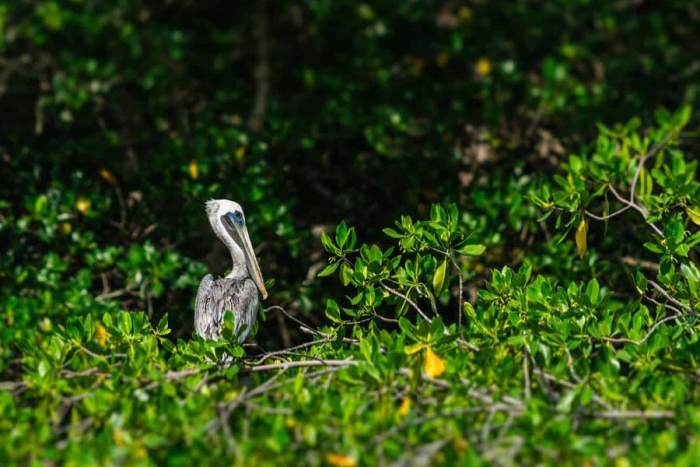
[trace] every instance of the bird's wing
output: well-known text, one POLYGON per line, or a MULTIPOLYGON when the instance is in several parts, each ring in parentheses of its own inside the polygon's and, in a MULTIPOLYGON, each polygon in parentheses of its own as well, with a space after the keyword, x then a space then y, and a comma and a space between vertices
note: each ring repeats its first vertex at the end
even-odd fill
POLYGON ((239 337, 239 343, 243 342, 254 324, 257 314, 258 302, 257 289, 254 282, 249 279, 237 279, 223 278, 215 281, 211 275, 207 275, 202 281, 196 298, 195 315, 195 322, 197 333, 203 337, 213 339, 220 336, 225 312, 232 311, 235 317, 235 324, 234 331, 236 334, 245 323, 246 328, 239 337))
POLYGON ((238 296, 240 302, 238 310, 236 313, 235 331, 237 334, 239 330, 244 324, 246 327, 239 337, 239 344, 243 343, 250 332, 256 320, 258 309, 258 290, 253 280, 247 278, 242 285, 243 289, 238 296))
POLYGON ((201 281, 196 298, 195 305, 195 327, 197 334, 205 338, 210 339, 216 338, 220 335, 221 325, 214 306, 213 295, 214 280, 212 274, 207 274, 201 281))

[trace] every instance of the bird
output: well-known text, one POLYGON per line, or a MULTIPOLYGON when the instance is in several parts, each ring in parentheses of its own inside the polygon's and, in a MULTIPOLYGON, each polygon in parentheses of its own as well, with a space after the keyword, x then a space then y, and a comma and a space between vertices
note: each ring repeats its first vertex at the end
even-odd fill
POLYGON ((243 344, 256 320, 258 309, 258 288, 262 294, 263 300, 267 298, 267 291, 249 237, 243 210, 238 203, 224 199, 206 201, 205 210, 212 228, 217 236, 226 246, 230 252, 233 265, 229 274, 222 278, 215 280, 212 274, 207 274, 200 283, 195 302, 195 325, 196 333, 206 339, 218 339, 221 334, 225 313, 232 312, 234 316, 234 334, 238 336, 238 343, 243 344))

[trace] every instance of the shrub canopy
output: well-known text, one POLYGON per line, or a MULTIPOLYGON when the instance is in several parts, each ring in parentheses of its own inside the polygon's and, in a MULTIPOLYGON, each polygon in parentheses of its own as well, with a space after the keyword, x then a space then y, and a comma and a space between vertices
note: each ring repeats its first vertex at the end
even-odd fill
POLYGON ((697 172, 697 39, 700 35, 700 2, 616 2, 583 0, 418 2, 297 0, 243 2, 41 1, 6 0, 0 7, 0 363, 0 457, 7 465, 220 465, 632 465, 693 465, 699 454, 699 298, 700 190, 697 172), (193 299, 205 273, 225 274, 230 257, 206 224, 205 200, 225 197, 242 203, 270 295, 245 347, 235 343, 233 316, 227 313, 222 340, 208 341, 193 334, 193 299))

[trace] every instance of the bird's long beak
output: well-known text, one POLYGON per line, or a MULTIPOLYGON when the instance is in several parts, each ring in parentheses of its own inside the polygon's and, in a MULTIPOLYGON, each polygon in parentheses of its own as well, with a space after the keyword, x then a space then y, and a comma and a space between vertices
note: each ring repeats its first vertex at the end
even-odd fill
POLYGON ((231 222, 238 237, 238 241, 239 245, 243 251, 245 257, 247 268, 251 277, 254 281, 261 292, 263 299, 266 299, 268 294, 265 287, 263 278, 256 259, 255 253, 250 240, 245 224, 241 224, 237 222, 231 222))

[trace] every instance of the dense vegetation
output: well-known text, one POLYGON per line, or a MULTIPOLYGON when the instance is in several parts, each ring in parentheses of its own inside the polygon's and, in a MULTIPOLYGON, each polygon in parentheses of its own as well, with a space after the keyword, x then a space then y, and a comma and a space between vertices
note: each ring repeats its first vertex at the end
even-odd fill
POLYGON ((297 0, 243 2, 47 1, 5 0, 0 7, 0 442, 1 465, 523 465, 695 465, 700 452, 700 312, 698 143, 700 3, 590 0, 428 2, 297 0), (193 334, 193 301, 200 279, 209 271, 223 275, 231 260, 206 223, 204 201, 222 197, 242 203, 270 295, 246 346, 237 346, 229 314, 221 341, 207 341, 193 334), (235 356, 233 364, 219 365, 224 354, 235 356))

